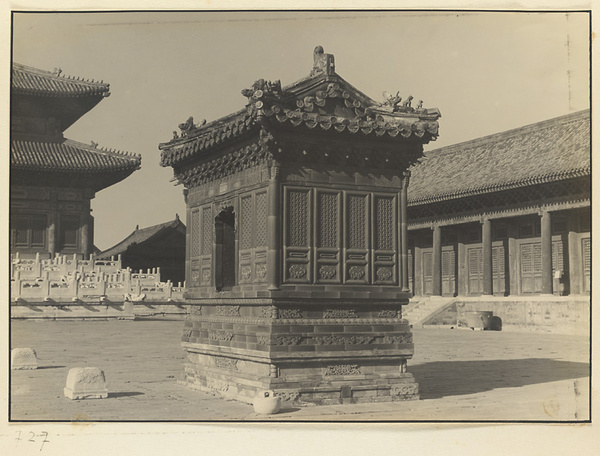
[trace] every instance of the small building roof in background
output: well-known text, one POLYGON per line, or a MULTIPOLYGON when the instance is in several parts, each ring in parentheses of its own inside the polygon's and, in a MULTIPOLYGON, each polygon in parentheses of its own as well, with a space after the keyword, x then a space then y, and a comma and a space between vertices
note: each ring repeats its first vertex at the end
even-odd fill
POLYGON ((101 96, 106 97, 110 95, 109 84, 101 82, 68 76, 63 75, 61 69, 56 69, 52 72, 39 69, 16 63, 12 63, 12 93, 17 94, 41 96, 53 97, 64 96, 72 97, 93 96, 101 96))
POLYGON ((427 152, 418 164, 413 165, 408 193, 409 205, 414 206, 440 201, 515 188, 576 177, 590 175, 591 171, 590 124, 590 110, 585 110, 552 119, 427 152))
POLYGON ((140 229, 137 227, 132 233, 119 243, 97 255, 97 259, 105 259, 122 254, 132 245, 144 243, 154 238, 159 236, 168 231, 173 230, 179 230, 184 236, 186 232, 186 228, 177 214, 175 219, 171 221, 140 229))

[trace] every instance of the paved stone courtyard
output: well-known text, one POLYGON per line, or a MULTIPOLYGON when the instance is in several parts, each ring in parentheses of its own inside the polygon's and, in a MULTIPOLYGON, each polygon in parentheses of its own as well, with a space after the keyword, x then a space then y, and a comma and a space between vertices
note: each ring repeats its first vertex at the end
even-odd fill
POLYGON ((179 343, 183 322, 163 320, 127 321, 17 321, 11 323, 11 348, 30 347, 37 351, 39 369, 11 372, 10 419, 14 421, 210 421, 259 420, 312 421, 430 421, 447 420, 470 421, 574 421, 589 420, 589 339, 582 335, 509 330, 500 332, 441 329, 414 329, 415 355, 408 367, 420 384, 421 401, 369 404, 355 404, 287 409, 276 415, 257 416, 250 405, 187 389, 176 382, 182 366, 184 355, 179 343), (105 372, 109 394, 108 398, 76 401, 65 398, 63 392, 69 368, 86 366, 102 368, 105 372))

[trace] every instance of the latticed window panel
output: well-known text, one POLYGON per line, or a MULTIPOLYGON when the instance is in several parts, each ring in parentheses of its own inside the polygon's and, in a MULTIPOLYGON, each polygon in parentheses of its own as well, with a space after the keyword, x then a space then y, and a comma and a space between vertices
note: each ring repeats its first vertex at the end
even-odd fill
POLYGON ((377 197, 375 201, 376 209, 376 228, 377 226, 376 248, 382 250, 392 250, 394 247, 394 225, 393 198, 377 197))
POLYGON ((521 245, 521 269, 522 273, 530 273, 539 272, 542 270, 542 266, 541 243, 530 243, 521 245))
POLYGON ((553 241, 552 246, 552 268, 553 272, 557 270, 564 270, 563 245, 562 239, 561 240, 553 241))
POLYGON ((455 254, 454 250, 442 251, 442 277, 455 277, 455 254))
POLYGON ((256 246, 258 247, 267 245, 267 216, 268 218, 267 207, 268 201, 266 192, 256 193, 256 221, 255 225, 256 231, 256 246))
POLYGON ((63 247, 77 247, 78 243, 79 220, 78 217, 63 217, 61 220, 61 233, 62 243, 63 247))
POLYGON ((29 221, 27 217, 17 217, 13 220, 14 240, 15 244, 19 246, 26 246, 29 244, 28 235, 28 229, 29 221))
POLYGON ((318 237, 319 241, 319 247, 337 247, 338 243, 338 195, 329 193, 319 193, 319 224, 320 228, 318 237))
POLYGON ((201 255, 210 255, 212 251, 212 234, 213 228, 212 211, 212 207, 205 207, 202 211, 202 242, 201 255))
POLYGON ((476 248, 472 249, 469 249, 468 261, 469 273, 470 276, 479 276, 482 274, 483 264, 483 256, 481 248, 476 248))
POLYGON ((45 216, 35 216, 31 218, 31 245, 33 246, 40 247, 45 245, 46 231, 46 220, 45 216))
POLYGON ((190 237, 191 247, 191 256, 196 257, 200 255, 200 232, 201 228, 200 221, 200 210, 194 210, 191 214, 190 232, 191 238, 190 237))
POLYGON ((289 192, 289 226, 288 245, 293 246, 308 246, 309 242, 308 220, 309 212, 309 192, 305 191, 292 191, 289 192))
POLYGON ((349 248, 363 249, 368 248, 366 228, 366 197, 359 195, 350 195, 348 198, 348 237, 349 235, 348 244, 349 248))
POLYGON ((252 220, 253 211, 252 204, 252 196, 248 196, 241 199, 241 218, 240 249, 244 250, 252 248, 252 229, 253 231, 252 220))
POLYGON ((590 271, 591 267, 591 242, 590 238, 587 238, 582 240, 582 246, 583 258, 584 270, 589 271, 590 271))
POLYGON ((503 276, 505 272, 505 251, 503 246, 497 246, 492 248, 492 268, 494 276, 503 276))

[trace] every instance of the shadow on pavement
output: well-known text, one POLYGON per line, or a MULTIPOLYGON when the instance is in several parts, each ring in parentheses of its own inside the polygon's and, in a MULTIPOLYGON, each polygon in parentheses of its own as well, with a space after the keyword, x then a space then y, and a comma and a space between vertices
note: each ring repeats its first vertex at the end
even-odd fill
POLYGON ((138 392, 115 392, 113 393, 108 393, 108 398, 113 398, 124 397, 135 396, 144 395, 144 393, 138 392))
POLYGON ((449 396, 473 394, 500 388, 508 388, 590 376, 589 364, 577 362, 560 361, 552 359, 532 358, 524 359, 492 360, 458 361, 439 361, 409 366, 409 371, 413 374, 419 385, 421 399, 435 399, 449 396))

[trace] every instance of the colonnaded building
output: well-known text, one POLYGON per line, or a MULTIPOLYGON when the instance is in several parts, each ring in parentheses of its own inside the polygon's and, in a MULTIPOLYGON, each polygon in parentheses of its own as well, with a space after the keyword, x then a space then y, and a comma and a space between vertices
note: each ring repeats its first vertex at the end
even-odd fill
POLYGON ((422 308, 419 312, 410 312, 411 323, 426 322, 452 304, 469 303, 468 308, 492 310, 503 318, 505 323, 560 326, 585 320, 589 313, 591 258, 591 185, 590 110, 584 110, 508 131, 430 151, 412 168, 408 196, 410 289, 414 295, 412 306, 422 308))
POLYGON ((51 72, 13 63, 11 94, 11 140, 10 211, 11 227, 10 248, 12 254, 17 254, 22 258, 51 258, 58 254, 88 258, 94 249, 94 224, 90 204, 97 192, 121 181, 140 168, 141 156, 128 153, 100 148, 95 144, 85 144, 65 138, 63 132, 110 94, 109 84, 65 76, 59 68, 51 72))

